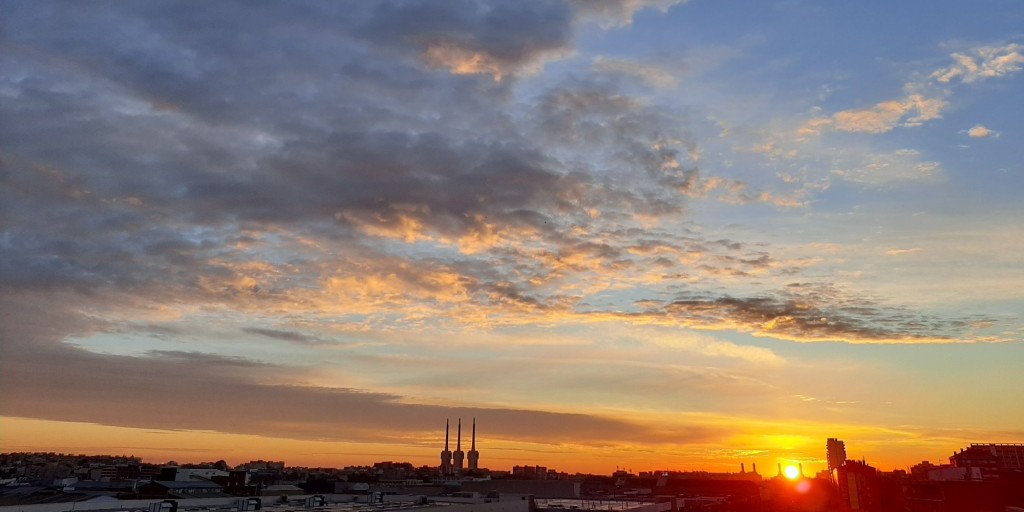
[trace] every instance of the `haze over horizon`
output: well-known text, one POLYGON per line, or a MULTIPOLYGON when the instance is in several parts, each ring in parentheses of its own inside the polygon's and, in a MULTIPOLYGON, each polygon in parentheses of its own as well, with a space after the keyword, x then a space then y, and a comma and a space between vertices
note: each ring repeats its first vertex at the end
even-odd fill
POLYGON ((539 464, 569 472, 666 469, 724 471, 755 463, 768 475, 778 463, 801 462, 809 474, 824 467, 825 437, 842 438, 850 455, 886 470, 944 458, 971 442, 1024 442, 1024 343, 1024 166, 1020 152, 1024 121, 1024 5, 1011 1, 858 2, 661 0, 286 2, 65 2, 0 0, 0 446, 3 450, 132 453, 150 460, 283 460, 292 465, 333 466, 389 460, 437 465, 446 420, 477 418, 481 467, 539 464))

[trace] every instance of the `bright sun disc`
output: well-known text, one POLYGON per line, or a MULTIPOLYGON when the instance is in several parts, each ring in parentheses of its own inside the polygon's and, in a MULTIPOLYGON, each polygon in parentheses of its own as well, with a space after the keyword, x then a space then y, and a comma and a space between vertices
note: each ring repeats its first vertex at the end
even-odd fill
POLYGON ((797 479, 799 477, 800 473, 799 469, 793 465, 789 465, 784 468, 784 473, 787 478, 793 480, 797 479))

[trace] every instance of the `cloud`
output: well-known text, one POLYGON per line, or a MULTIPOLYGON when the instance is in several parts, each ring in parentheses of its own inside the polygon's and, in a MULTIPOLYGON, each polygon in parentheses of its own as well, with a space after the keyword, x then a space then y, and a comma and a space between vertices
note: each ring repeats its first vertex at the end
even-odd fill
POLYGON ((842 294, 832 287, 799 285, 780 292, 748 297, 685 297, 666 303, 659 309, 649 311, 685 325, 701 329, 735 329, 757 335, 799 341, 843 341, 853 343, 950 343, 960 341, 956 335, 965 332, 968 326, 967 320, 947 320, 913 313, 905 309, 842 294))
POLYGON ((899 100, 892 100, 881 102, 870 108, 859 110, 847 110, 838 112, 827 118, 817 118, 807 121, 798 131, 802 136, 819 134, 825 127, 845 132, 886 133, 899 126, 916 126, 926 121, 940 118, 942 111, 948 103, 942 99, 926 98, 916 93, 899 100))
POLYGON ((246 327, 241 330, 247 333, 254 334, 274 339, 296 343, 302 345, 316 345, 324 343, 320 339, 300 332, 274 329, 246 327))
POLYGON ((679 349, 691 351, 705 356, 738 359, 753 362, 772 364, 779 364, 784 360, 771 350, 761 347, 741 345, 730 342, 716 340, 709 338, 701 338, 676 336, 671 338, 667 337, 653 340, 656 345, 669 349, 679 349))
POLYGON ((647 8, 654 8, 663 12, 675 5, 685 3, 687 0, 571 0, 571 4, 577 11, 580 18, 584 20, 592 20, 597 22, 605 28, 619 27, 631 24, 636 13, 647 8))
POLYGON ((909 149, 904 149, 889 153, 874 153, 850 155, 837 163, 833 173, 840 176, 849 181, 875 185, 907 180, 920 180, 935 176, 941 168, 938 162, 921 160, 919 151, 909 149))
POLYGON ((915 248, 899 249, 888 249, 885 253, 890 256, 899 256, 916 253, 923 250, 919 247, 913 247, 915 248))
POLYGON ((1004 76, 1021 70, 1024 65, 1024 57, 1021 53, 1024 46, 1017 44, 1009 44, 1002 46, 981 46, 973 48, 964 53, 957 52, 950 55, 956 64, 937 70, 930 77, 940 83, 950 83, 957 79, 964 83, 969 83, 1004 76))
POLYGON ((458 1, 439 4, 428 2, 383 3, 374 5, 366 22, 357 32, 365 38, 383 46, 417 49, 422 60, 427 66, 445 68, 457 75, 474 74, 490 75, 497 82, 510 75, 534 72, 548 59, 566 54, 570 50, 573 30, 573 14, 565 3, 550 1, 525 3, 517 2, 491 2, 458 1))
POLYGON ((966 131, 967 135, 972 138, 977 138, 998 137, 1000 133, 992 130, 982 125, 978 124, 966 131))
POLYGON ((966 53, 952 53, 951 58, 957 63, 946 68, 942 68, 929 75, 929 81, 907 83, 903 88, 910 92, 901 98, 883 101, 870 108, 840 111, 830 116, 813 118, 806 121, 797 129, 798 140, 804 140, 808 137, 820 135, 824 130, 879 134, 888 132, 899 126, 913 127, 941 117, 949 102, 936 95, 948 95, 952 92, 946 86, 955 80, 967 83, 1008 75, 1019 71, 1024 65, 1024 56, 1020 52, 1024 47, 1018 44, 1009 44, 1004 46, 982 46, 973 48, 966 53), (930 98, 919 91, 932 91, 930 98))

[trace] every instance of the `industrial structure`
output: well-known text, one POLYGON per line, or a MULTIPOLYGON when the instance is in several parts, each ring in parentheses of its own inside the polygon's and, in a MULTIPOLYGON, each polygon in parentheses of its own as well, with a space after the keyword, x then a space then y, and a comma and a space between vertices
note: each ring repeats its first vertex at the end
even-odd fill
POLYGON ((476 431, 475 426, 475 418, 473 418, 472 429, 472 440, 471 449, 468 453, 468 467, 469 471, 474 472, 479 470, 479 453, 476 449, 475 436, 476 431))
POLYGON ((449 448, 449 422, 446 418, 445 441, 444 449, 441 453, 441 462, 439 470, 443 475, 452 474, 452 453, 449 448))
MULTIPOLYGON (((459 418, 457 425, 457 436, 456 449, 453 453, 449 448, 449 420, 446 419, 445 442, 444 450, 441 453, 441 462, 439 470, 442 475, 458 475, 462 473, 465 468, 465 464, 467 460, 467 453, 461 449, 461 418, 459 418)), ((472 434, 471 449, 468 453, 468 471, 474 472, 479 470, 479 453, 476 448, 476 437, 475 418, 473 418, 472 427, 472 434)))

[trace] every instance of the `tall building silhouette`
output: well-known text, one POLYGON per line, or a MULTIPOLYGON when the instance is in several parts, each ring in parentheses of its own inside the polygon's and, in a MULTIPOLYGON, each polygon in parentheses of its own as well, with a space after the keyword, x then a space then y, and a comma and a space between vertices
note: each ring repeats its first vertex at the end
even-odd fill
POLYGON ((846 451, 844 442, 836 438, 828 438, 826 444, 828 471, 829 469, 830 478, 833 478, 833 472, 844 465, 846 460, 846 451))
POLYGON ((454 461, 454 473, 460 473, 463 469, 465 454, 461 449, 461 418, 459 418, 458 425, 457 448, 453 455, 454 461))
POLYGON ((476 449, 475 438, 475 418, 474 416, 472 426, 472 440, 471 449, 468 453, 468 467, 469 471, 477 471, 479 468, 479 453, 476 449))
POLYGON ((444 475, 452 473, 452 453, 449 448, 449 420, 446 418, 445 443, 444 449, 441 453, 441 459, 440 472, 444 475))

